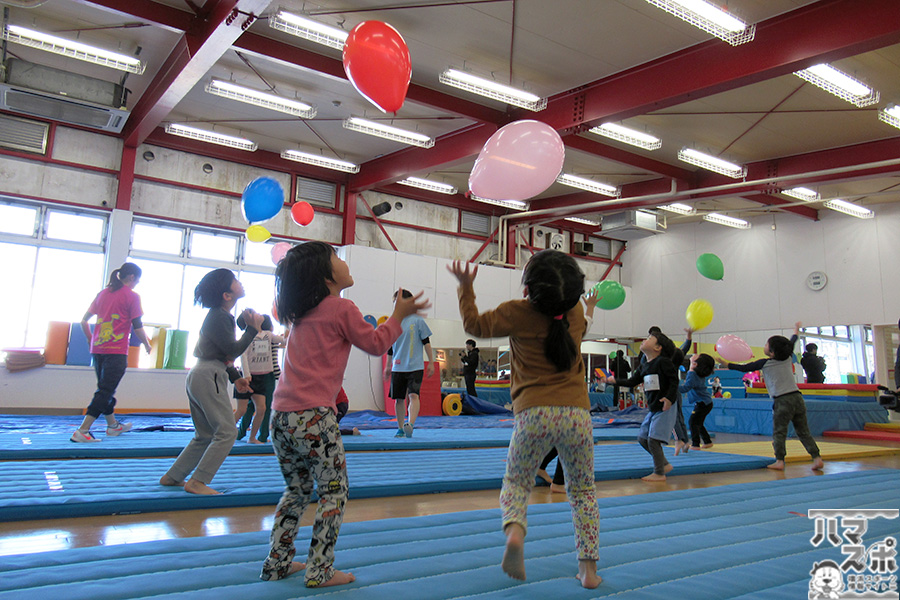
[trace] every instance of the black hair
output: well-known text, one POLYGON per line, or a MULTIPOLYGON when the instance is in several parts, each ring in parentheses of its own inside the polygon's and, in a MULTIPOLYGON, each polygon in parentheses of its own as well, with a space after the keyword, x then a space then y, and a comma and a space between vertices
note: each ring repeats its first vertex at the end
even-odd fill
POLYGON ((133 263, 127 262, 120 267, 111 272, 107 287, 112 291, 116 291, 120 289, 124 286, 124 280, 133 274, 138 279, 141 277, 142 271, 140 267, 133 263))
POLYGON ((528 299, 537 311, 547 316, 550 322, 547 336, 544 345, 544 352, 547 359, 561 372, 571 368, 579 354, 579 350, 568 330, 569 324, 565 314, 578 303, 584 291, 584 274, 574 259, 566 254, 555 250, 544 250, 532 256, 524 268, 522 281, 528 291, 528 299))
POLYGON ((474 347, 477 347, 477 345, 474 339, 467 339, 465 343, 466 345, 470 345, 474 347))
POLYGON ((660 327, 656 326, 651 326, 648 331, 648 335, 653 335, 657 333, 662 333, 662 331, 660 327))
POLYGON ((817 351, 818 349, 818 345, 814 343, 810 343, 805 346, 805 351, 810 352, 817 351))
MULTIPOLYGON (((412 297, 413 295, 409 290, 402 288, 399 291, 403 293, 401 293, 402 298, 407 299, 412 297)), ((399 292, 394 290, 393 296, 392 296, 395 301, 399 292)))
POLYGON ((624 354, 622 350, 618 350, 616 354, 617 357, 622 358, 624 354))
POLYGON ((697 356, 695 370, 695 374, 700 377, 703 378, 709 377, 714 371, 715 367, 715 360, 709 354, 702 353, 697 356))
POLYGON ((676 348, 673 342, 666 335, 661 332, 657 332, 650 335, 656 339, 657 343, 661 348, 660 355, 672 359, 675 353, 676 348))
POLYGON ((309 311, 316 307, 330 292, 326 282, 333 281, 331 258, 336 252, 330 244, 317 241, 311 241, 292 247, 276 267, 275 274, 276 297, 275 302, 275 312, 280 323, 286 326, 301 318, 309 311))
MULTIPOLYGON (((270 315, 263 315, 263 320, 261 326, 261 330, 272 331, 273 329, 273 324, 270 315)), ((247 324, 244 318, 243 313, 242 313, 237 317, 236 322, 237 326, 242 330, 246 329, 247 324)))
POLYGON ((223 294, 230 291, 232 284, 236 279, 234 273, 230 269, 220 268, 207 273, 201 280, 195 288, 194 293, 194 304, 198 304, 205 308, 212 308, 221 307, 224 301, 223 294))
POLYGON ((774 359, 779 361, 788 359, 791 355, 793 350, 793 346, 788 338, 780 335, 770 337, 767 341, 768 347, 772 354, 774 359))
POLYGON ((671 360, 677 370, 684 365, 685 359, 684 353, 681 349, 676 347, 671 357, 671 360))

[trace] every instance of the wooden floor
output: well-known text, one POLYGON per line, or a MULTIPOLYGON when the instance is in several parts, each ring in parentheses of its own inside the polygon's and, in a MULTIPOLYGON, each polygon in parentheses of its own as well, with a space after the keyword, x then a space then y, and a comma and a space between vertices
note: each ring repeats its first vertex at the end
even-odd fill
MULTIPOLYGON (((23 521, 0 523, 0 556, 84 547, 121 544, 164 539, 219 535, 267 530, 271 527, 273 506, 151 513, 58 520, 23 521)), ((345 511, 345 522, 363 521, 493 508, 498 508, 498 490, 480 491, 350 500, 345 511)), ((650 484, 637 480, 605 481, 596 483, 597 498, 623 496, 791 478, 817 476, 807 463, 789 463, 784 473, 766 469, 669 477, 665 484, 650 484)), ((900 469, 900 454, 837 462, 826 462, 825 473, 833 473, 884 468, 900 469)), ((538 487, 532 492, 530 503, 535 504, 566 501, 563 494, 551 494, 548 487, 538 487)), ((761 436, 717 434, 716 443, 767 440, 761 436)), ((302 525, 311 525, 314 511, 308 510, 302 525)), ((900 447, 900 443, 880 442, 869 444, 861 444, 900 447)))

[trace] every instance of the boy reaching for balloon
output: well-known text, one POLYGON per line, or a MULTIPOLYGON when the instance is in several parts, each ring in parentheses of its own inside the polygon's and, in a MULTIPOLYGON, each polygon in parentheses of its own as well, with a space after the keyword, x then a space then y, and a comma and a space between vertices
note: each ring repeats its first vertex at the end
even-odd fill
POLYGON ((769 396, 773 401, 773 445, 776 462, 767 466, 770 470, 785 470, 786 442, 789 424, 793 424, 798 438, 813 460, 813 470, 821 470, 824 466, 818 447, 809 429, 805 404, 794 377, 791 357, 802 325, 797 321, 791 340, 779 335, 769 337, 763 350, 768 358, 743 364, 727 363, 727 369, 745 372, 761 370, 769 396))

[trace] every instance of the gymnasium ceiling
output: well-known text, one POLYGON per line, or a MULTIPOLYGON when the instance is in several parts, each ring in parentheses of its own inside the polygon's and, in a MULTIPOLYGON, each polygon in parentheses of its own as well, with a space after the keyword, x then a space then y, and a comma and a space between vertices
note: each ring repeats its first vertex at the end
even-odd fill
MULTIPOLYGON (((778 193, 782 187, 811 186, 825 198, 844 198, 878 211, 878 204, 900 201, 900 131, 878 120, 878 109, 900 101, 900 7, 895 0, 730 0, 726 7, 757 28, 754 41, 733 47, 641 0, 213 0, 10 0, 10 22, 128 54, 140 51, 146 72, 127 77, 129 119, 122 134, 126 144, 185 144, 162 131, 167 123, 180 122, 252 139, 260 146, 254 154, 202 145, 211 154, 255 164, 279 165, 307 176, 346 183, 351 191, 383 190, 413 198, 486 209, 464 197, 474 160, 484 143, 499 126, 523 118, 543 120, 559 131, 567 145, 564 171, 622 187, 622 200, 599 207, 566 211, 590 217, 631 206, 650 206, 672 202, 658 195, 738 183, 676 160, 677 150, 688 146, 749 167, 747 181, 797 174, 790 182, 769 182, 677 198, 703 211, 714 210, 745 218, 777 209, 815 219, 822 203, 806 204, 778 193), (344 75, 339 51, 271 29, 266 18, 280 8, 349 30, 366 19, 388 22, 403 35, 412 57, 412 81, 406 101, 396 115, 384 115, 359 95, 344 75), (440 84, 437 76, 448 67, 464 68, 549 98, 548 109, 537 112, 518 109, 440 84), (205 93, 205 85, 214 77, 305 101, 318 109, 316 118, 304 120, 205 93), (796 77, 793 72, 825 61, 879 90, 881 101, 864 109, 856 107, 796 77), (360 115, 435 136, 433 149, 415 148, 343 129, 342 119, 360 115), (586 132, 589 127, 610 121, 652 133, 663 140, 662 148, 649 152, 586 132), (290 147, 357 162, 361 171, 353 176, 283 161, 278 154, 290 147), (393 184, 410 174, 457 185, 461 193, 452 198, 393 184), (235 6, 239 11, 233 25, 224 23, 235 6), (244 33, 235 27, 252 20, 244 33)), ((9 43, 11 54, 29 61, 116 82, 121 72, 9 43)), ((570 207, 610 199, 556 184, 531 202, 531 209, 570 207)), ((698 218, 670 216, 670 223, 698 218)))

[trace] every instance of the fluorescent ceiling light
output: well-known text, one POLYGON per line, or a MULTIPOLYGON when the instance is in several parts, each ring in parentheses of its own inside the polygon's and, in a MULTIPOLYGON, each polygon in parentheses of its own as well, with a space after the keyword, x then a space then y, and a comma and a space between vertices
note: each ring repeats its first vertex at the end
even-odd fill
POLYGON ((231 136, 189 126, 175 123, 169 123, 165 129, 166 133, 178 136, 197 140, 248 151, 256 151, 258 147, 256 143, 248 139, 231 136))
POLYGON ((351 162, 328 158, 323 156, 295 150, 283 150, 280 156, 285 159, 335 170, 351 173, 358 173, 360 166, 351 162))
POLYGON ((35 48, 57 54, 131 73, 140 74, 144 73, 145 65, 135 57, 109 51, 37 31, 14 25, 7 25, 3 31, 3 38, 11 42, 35 48))
POLYGON ((719 7, 704 0, 647 0, 652 4, 696 27, 734 46, 748 42, 753 40, 755 35, 755 24, 749 26, 743 21, 735 17, 719 7))
POLYGON ((508 86, 461 71, 454 69, 448 69, 439 76, 440 82, 454 87, 536 112, 545 109, 547 105, 547 99, 525 91, 508 86))
POLYGON ((693 165, 736 179, 740 179, 746 176, 747 170, 745 166, 738 165, 704 153, 688 148, 684 148, 677 153, 678 159, 693 165))
POLYGON ((751 229, 751 224, 745 220, 717 213, 710 213, 703 216, 704 220, 726 226, 739 229, 751 229))
POLYGON ((654 150, 660 148, 662 144, 660 139, 649 134, 628 128, 618 124, 612 123, 606 123, 590 129, 589 132, 649 150, 654 150))
POLYGON ((835 199, 824 202, 824 206, 832 210, 863 219, 874 218, 874 212, 869 209, 846 201, 841 199, 835 199))
POLYGON ((878 115, 878 119, 897 128, 900 128, 900 106, 894 105, 890 105, 887 107, 879 111, 878 115))
POLYGON ((351 117, 343 121, 343 127, 347 129, 415 146, 426 148, 430 148, 434 146, 434 139, 426 135, 390 126, 377 122, 355 117, 351 117))
POLYGON ((523 211, 527 209, 528 205, 525 202, 513 200, 496 200, 479 197, 474 194, 470 194, 470 198, 475 201, 494 205, 519 211, 523 211))
POLYGON ((259 91, 222 80, 213 79, 207 84, 205 91, 211 94, 231 99, 307 119, 315 118, 316 109, 309 105, 295 100, 285 99, 273 94, 259 91))
POLYGON ((820 199, 820 194, 811 189, 803 187, 798 187, 784 190, 780 192, 787 196, 808 202, 814 202, 820 199))
POLYGON ((586 178, 568 174, 560 174, 556 180, 559 183, 572 187, 589 191, 595 193, 613 197, 619 197, 621 191, 617 187, 602 183, 586 178))
POLYGON ((824 63, 793 73, 802 79, 858 107, 864 107, 878 102, 880 98, 880 93, 860 81, 828 64, 824 63))
POLYGON ((284 11, 280 11, 267 19, 270 27, 311 41, 337 49, 342 51, 349 32, 303 17, 284 11))
POLYGON ((577 223, 593 226, 598 226, 602 225, 599 222, 579 217, 565 217, 565 220, 577 223))
POLYGON ((659 206, 660 209, 670 212, 685 215, 691 215, 696 213, 696 209, 694 207, 681 203, 671 203, 673 204, 663 205, 659 206))
POLYGON ((413 177, 409 177, 396 183, 413 187, 450 195, 455 195, 458 191, 457 187, 444 183, 413 177))

